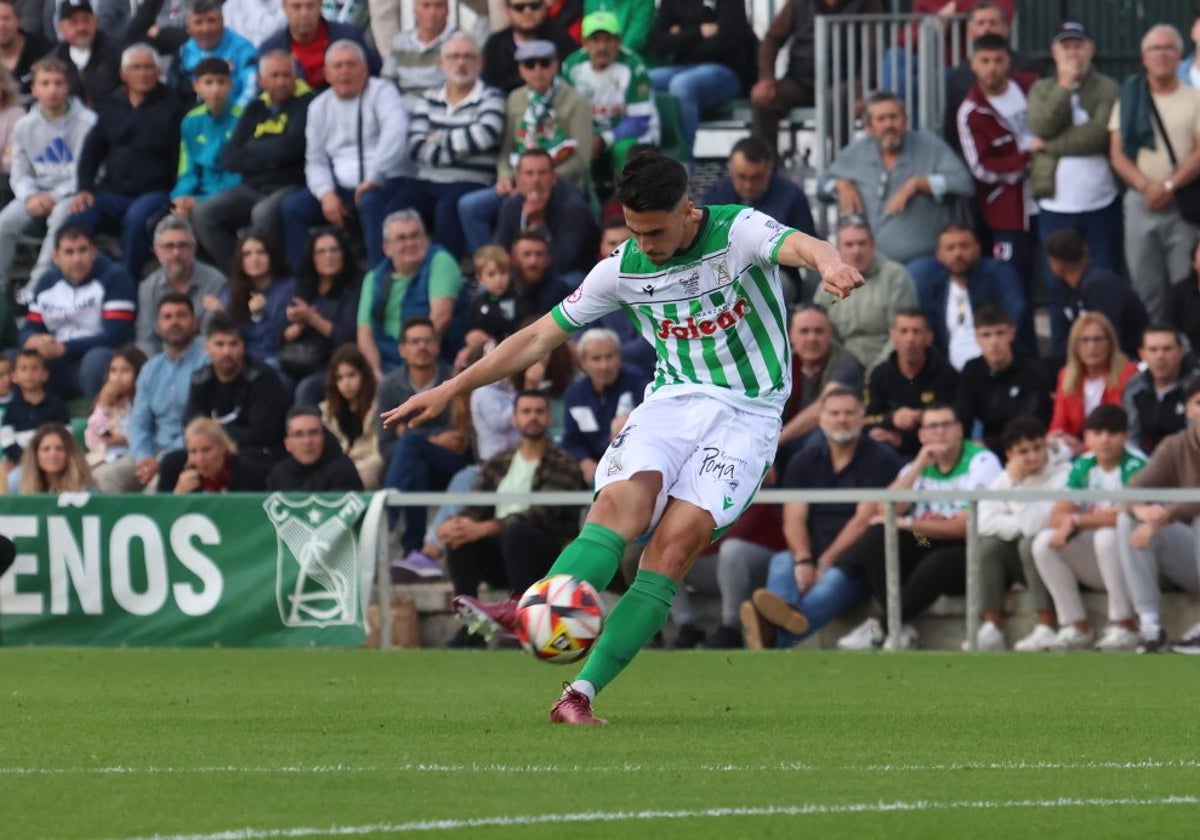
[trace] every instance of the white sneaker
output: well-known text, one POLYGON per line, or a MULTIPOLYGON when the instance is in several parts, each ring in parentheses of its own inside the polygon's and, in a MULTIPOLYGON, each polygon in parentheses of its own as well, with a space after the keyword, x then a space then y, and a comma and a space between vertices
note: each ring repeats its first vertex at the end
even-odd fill
POLYGON ((1101 651, 1112 652, 1132 651, 1136 649, 1139 640, 1136 632, 1118 625, 1109 625, 1096 643, 1095 648, 1101 651))
POLYGON ((920 645, 919 635, 913 626, 906 624, 902 626, 898 637, 888 636, 883 644, 883 649, 891 651, 917 649, 920 645))
POLYGON ((837 640, 837 647, 842 650, 869 650, 879 648, 884 643, 884 633, 879 621, 874 618, 868 618, 857 627, 837 640))
MULTIPOLYGON (((1003 652, 1006 648, 1004 631, 991 621, 985 621, 980 626, 977 632, 976 643, 977 650, 981 652, 1003 652)), ((965 640, 961 646, 964 651, 969 650, 969 644, 965 640)))
POLYGON ((1094 640, 1094 635, 1093 631, 1081 632, 1072 624, 1060 627, 1048 649, 1057 652, 1086 650, 1092 647, 1094 640))
POLYGON ((1041 652, 1049 650, 1055 641, 1057 635, 1054 629, 1042 623, 1038 623, 1030 634, 1015 643, 1013 649, 1019 652, 1041 652))

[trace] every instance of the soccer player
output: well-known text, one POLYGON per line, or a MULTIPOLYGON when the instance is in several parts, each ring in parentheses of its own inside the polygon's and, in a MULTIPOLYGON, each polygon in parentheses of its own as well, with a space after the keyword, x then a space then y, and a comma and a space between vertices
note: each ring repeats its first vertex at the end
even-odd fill
MULTIPOLYGON (((594 502, 578 538, 566 546, 546 576, 566 574, 604 590, 615 574, 627 542, 653 529, 633 585, 613 609, 583 669, 550 711, 552 723, 605 724, 592 713, 591 703, 665 623, 676 588, 695 560, 748 507, 775 453, 782 409, 790 392, 790 352, 778 265, 811 267, 820 273, 824 288, 841 299, 864 282, 859 272, 843 263, 833 247, 748 208, 736 205, 697 207, 689 198, 688 174, 682 164, 654 149, 633 154, 618 180, 617 193, 632 237, 594 268, 576 290, 540 320, 516 333, 466 371, 382 414, 385 425, 417 424, 437 416, 452 398, 526 368, 568 339, 569 335, 608 313, 623 308, 657 352, 656 370, 644 402, 632 412, 622 432, 613 439, 596 470, 594 502)), ((516 599, 488 606, 461 595, 454 604, 460 613, 510 631, 515 629, 516 599)))

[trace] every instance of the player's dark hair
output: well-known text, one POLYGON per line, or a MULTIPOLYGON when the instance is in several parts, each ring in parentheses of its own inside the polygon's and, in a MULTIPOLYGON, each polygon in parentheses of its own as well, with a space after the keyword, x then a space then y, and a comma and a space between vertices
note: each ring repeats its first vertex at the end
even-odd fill
POLYGON ((1039 420, 1033 416, 1024 415, 1013 418, 1005 427, 1001 435, 1000 440, 1003 451, 1008 452, 1015 446, 1024 441, 1033 441, 1045 439, 1046 433, 1046 426, 1039 420))
POLYGON ((1050 234, 1044 244, 1044 251, 1047 257, 1055 259, 1069 266, 1077 266, 1084 261, 1086 254, 1086 242, 1081 234, 1069 227, 1050 234))
POLYGON ((689 184, 687 170, 680 162, 655 149, 644 149, 631 155, 617 180, 616 198, 622 206, 635 212, 671 211, 688 195, 689 184))
POLYGON ((994 34, 985 34, 975 39, 972 43, 972 48, 974 52, 987 51, 1001 51, 1008 53, 1010 49, 1008 41, 1000 35, 994 34))
POLYGON ((993 303, 985 303, 976 308, 973 313, 974 328, 1002 326, 1012 326, 1012 321, 1006 310, 993 303))
POLYGON ((771 149, 763 138, 756 136, 749 136, 738 141, 733 145, 730 155, 739 154, 751 163, 759 163, 773 160, 771 149))
POLYGON ((1084 431, 1106 431, 1112 433, 1128 433, 1128 417, 1125 411, 1121 406, 1110 404, 1102 404, 1094 409, 1087 417, 1084 424, 1084 431))

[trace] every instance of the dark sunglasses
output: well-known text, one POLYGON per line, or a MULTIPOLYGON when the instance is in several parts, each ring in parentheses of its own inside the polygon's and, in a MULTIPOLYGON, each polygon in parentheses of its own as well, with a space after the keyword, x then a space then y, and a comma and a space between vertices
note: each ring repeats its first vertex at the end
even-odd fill
POLYGON ((553 63, 553 59, 539 58, 527 59, 520 62, 521 66, 526 69, 543 68, 548 68, 553 63))
POLYGON ((533 2, 529 3, 515 3, 510 5, 511 9, 516 12, 535 11, 539 10, 543 8, 543 3, 539 2, 533 2))

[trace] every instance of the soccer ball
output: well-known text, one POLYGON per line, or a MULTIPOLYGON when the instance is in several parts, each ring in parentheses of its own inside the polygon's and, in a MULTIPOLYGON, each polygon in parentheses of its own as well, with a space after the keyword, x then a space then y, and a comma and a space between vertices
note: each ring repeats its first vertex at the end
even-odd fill
POLYGON ((603 612, 600 596, 591 584, 567 575, 556 575, 537 582, 527 589, 520 599, 517 606, 518 638, 525 650, 542 661, 565 664, 579 660, 585 655, 601 632, 603 624, 603 612))

